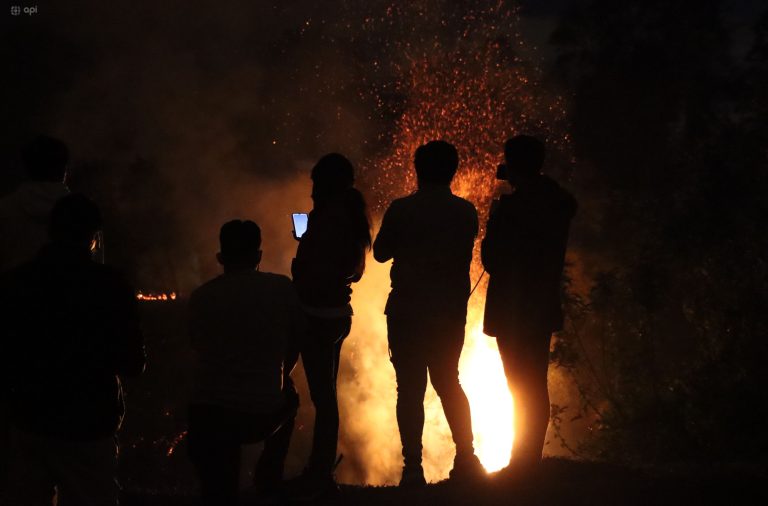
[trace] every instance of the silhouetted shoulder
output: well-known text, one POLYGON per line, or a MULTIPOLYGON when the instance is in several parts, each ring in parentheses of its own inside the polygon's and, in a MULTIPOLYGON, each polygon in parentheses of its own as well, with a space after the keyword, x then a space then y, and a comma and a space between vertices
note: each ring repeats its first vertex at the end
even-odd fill
POLYGON ((456 205, 461 207, 468 213, 472 213, 477 216, 477 210, 473 203, 457 195, 453 194, 452 197, 453 201, 456 202, 456 205))
POLYGON ((563 214, 571 218, 575 215, 577 208, 577 202, 570 192, 566 190, 554 180, 546 176, 545 175, 542 179, 544 183, 543 186, 546 192, 551 196, 552 200, 556 202, 563 214))
POLYGON ((263 276, 265 280, 266 280, 279 286, 285 286, 290 287, 292 283, 291 279, 288 276, 280 274, 267 272, 259 272, 258 275, 263 276))
POLYGON ((216 297, 223 291, 236 284, 243 287, 245 286, 258 287, 257 289, 273 293, 275 297, 290 298, 295 298, 295 289, 290 278, 284 275, 264 272, 254 272, 231 275, 222 274, 208 281, 193 291, 190 295, 190 304, 194 305, 201 300, 206 300, 212 297, 216 297))
POLYGON ((222 274, 204 283, 200 286, 192 291, 189 298, 190 303, 198 299, 203 298, 208 295, 208 294, 217 290, 217 287, 223 283, 224 275, 222 274))
POLYGON ((408 206, 410 204, 416 199, 416 193, 395 199, 391 202, 388 208, 388 211, 392 210, 396 211, 408 206))
POLYGON ((293 298, 297 297, 296 296, 295 288, 291 279, 287 276, 279 274, 265 272, 258 274, 264 277, 264 280, 272 286, 281 294, 293 298))

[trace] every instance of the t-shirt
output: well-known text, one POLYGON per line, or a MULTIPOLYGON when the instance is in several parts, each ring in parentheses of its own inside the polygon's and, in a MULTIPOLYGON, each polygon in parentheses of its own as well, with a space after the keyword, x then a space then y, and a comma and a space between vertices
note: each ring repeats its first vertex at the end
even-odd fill
POLYGON ((211 404, 254 413, 269 413, 278 409, 282 401, 282 378, 284 357, 289 344, 299 336, 303 323, 303 317, 291 280, 285 276, 254 271, 223 274, 204 284, 192 293, 189 302, 189 319, 192 347, 197 353, 194 375, 193 402, 211 404))
POLYGON ((386 314, 404 316, 451 315, 461 319, 465 318, 470 290, 470 267, 475 238, 478 232, 478 219, 476 210, 470 202, 453 194, 448 185, 421 189, 409 196, 393 201, 384 216, 381 228, 374 244, 374 257, 381 262, 393 259, 391 271, 391 289, 386 308, 386 314))

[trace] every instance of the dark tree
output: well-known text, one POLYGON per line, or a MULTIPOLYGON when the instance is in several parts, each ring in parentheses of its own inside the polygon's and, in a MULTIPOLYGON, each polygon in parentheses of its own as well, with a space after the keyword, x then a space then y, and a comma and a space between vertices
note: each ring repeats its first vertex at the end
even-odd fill
POLYGON ((759 441, 765 442, 760 392, 765 382, 767 292, 766 173, 766 17, 756 28, 755 45, 748 60, 734 55, 724 23, 723 1, 596 0, 580 4, 563 18, 552 39, 559 48, 558 73, 566 87, 572 90, 572 127, 584 218, 575 245, 592 282, 590 291, 571 307, 571 326, 558 345, 563 365, 571 367, 584 395, 582 409, 591 414, 595 436, 584 449, 604 457, 646 462, 696 458, 741 459, 758 456, 759 441))

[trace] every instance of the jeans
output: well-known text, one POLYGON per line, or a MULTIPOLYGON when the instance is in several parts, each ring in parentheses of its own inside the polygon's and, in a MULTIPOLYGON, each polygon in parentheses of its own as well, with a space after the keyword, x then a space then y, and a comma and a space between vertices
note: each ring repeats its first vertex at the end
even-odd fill
POLYGON ((471 417, 468 400, 459 382, 458 364, 464 341, 464 320, 447 318, 407 318, 387 315, 389 345, 397 383, 397 395, 396 412, 406 468, 420 466, 422 457, 422 437, 424 422, 424 399, 427 383, 427 372, 437 394, 440 398, 456 449, 457 458, 474 454, 471 417))
POLYGON ((311 473, 323 476, 330 476, 335 466, 339 427, 339 415, 336 389, 341 347, 351 328, 351 317, 329 318, 321 318, 307 315, 307 332, 299 347, 312 401, 315 407, 315 418, 312 447, 308 469, 311 473))
POLYGON ((275 413, 259 415, 207 404, 192 404, 189 409, 189 432, 188 439, 190 456, 199 476, 203 504, 207 506, 229 506, 237 504, 240 472, 240 451, 242 445, 265 441, 264 449, 257 465, 257 473, 265 474, 278 481, 282 479, 283 469, 295 418, 298 398, 289 397, 283 407, 275 413))
POLYGON ((117 505, 119 488, 116 478, 118 445, 115 436, 86 441, 70 440, 34 434, 11 427, 9 433, 9 464, 7 480, 0 496, 0 505, 29 506, 50 505, 55 495, 59 506, 98 506, 117 505))
POLYGON ((523 464, 537 464, 541 459, 550 413, 550 407, 547 380, 551 332, 532 329, 520 329, 515 335, 497 337, 498 345, 507 380, 514 404, 514 432, 515 436, 512 462, 523 464))

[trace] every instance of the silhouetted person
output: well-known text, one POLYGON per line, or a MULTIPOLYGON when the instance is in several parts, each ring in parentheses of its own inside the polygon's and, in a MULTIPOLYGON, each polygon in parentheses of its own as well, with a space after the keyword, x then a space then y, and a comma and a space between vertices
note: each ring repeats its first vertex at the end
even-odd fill
POLYGON ((490 276, 484 319, 484 333, 496 337, 514 404, 514 430, 515 438, 512 463, 528 468, 540 461, 550 414, 547 378, 551 332, 561 329, 563 320, 560 295, 562 274, 569 227, 576 210, 576 203, 572 196, 551 179, 541 173, 545 152, 544 144, 532 137, 521 135, 506 141, 505 148, 507 178, 515 192, 503 196, 491 212, 482 246, 482 262, 490 276))
POLYGON ((0 347, 2 393, 6 398, 12 424, 10 467, 5 504, 24 505, 50 504, 57 488, 60 505, 99 506, 118 503, 116 433, 123 419, 124 407, 120 377, 140 375, 145 365, 145 355, 134 291, 116 271, 92 260, 91 255, 102 219, 95 204, 83 196, 74 194, 60 199, 52 210, 49 227, 50 241, 32 261, 21 265, 4 276, 0 285, 0 319, 5 327, 0 347))
POLYGON ((302 317, 294 289, 289 277, 257 271, 261 256, 261 231, 253 221, 232 220, 221 227, 218 260, 225 272, 195 290, 189 299, 189 326, 192 347, 196 353, 193 396, 189 410, 189 451, 200 480, 202 500, 205 505, 227 506, 237 504, 242 445, 265 440, 265 446, 257 467, 257 481, 266 492, 278 486, 282 480, 284 462, 299 400, 289 377, 291 367, 284 371, 285 359, 302 329, 302 317))
POLYGON ((386 306, 389 346, 397 382, 397 417, 403 449, 404 465, 400 486, 417 486, 425 484, 422 466, 422 436, 424 421, 424 400, 428 372, 433 386, 440 397, 456 448, 456 456, 451 474, 452 479, 478 476, 484 472, 474 452, 469 403, 458 379, 458 364, 464 341, 465 324, 470 286, 469 272, 474 242, 478 231, 477 211, 470 202, 452 194, 450 184, 458 167, 458 156, 455 148, 445 141, 433 141, 417 148, 414 161, 419 189, 411 195, 394 201, 385 213, 380 231, 374 245, 374 257, 379 263, 393 259, 391 271, 391 292, 386 306))
POLYGON ((293 281, 307 319, 307 330, 300 344, 301 356, 315 410, 315 419, 312 449, 308 465, 300 477, 292 483, 296 495, 309 499, 336 491, 333 473, 335 468, 339 422, 336 388, 341 347, 351 328, 352 308, 350 302, 352 283, 359 281, 364 271, 366 250, 370 248, 371 234, 365 201, 359 191, 354 188, 354 169, 350 161, 340 154, 332 153, 322 157, 311 171, 313 208, 309 215, 307 229, 301 238, 292 267, 293 281))
POLYGON ((66 145, 57 139, 40 135, 24 148, 22 156, 27 179, 15 191, 0 199, 0 242, 4 245, 0 249, 0 271, 5 271, 33 258, 48 239, 48 220, 53 206, 59 199, 68 194, 68 190, 64 183, 69 159, 69 155, 66 145))

